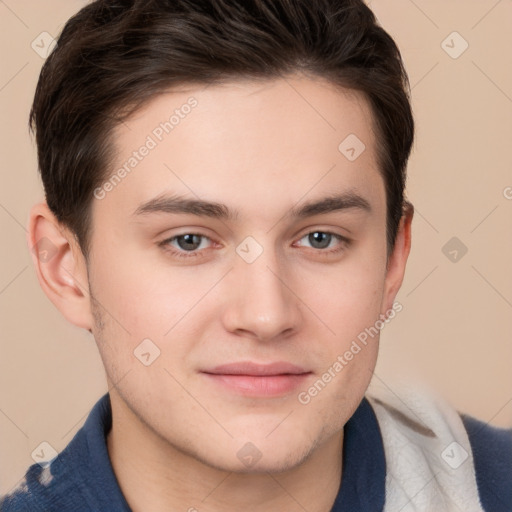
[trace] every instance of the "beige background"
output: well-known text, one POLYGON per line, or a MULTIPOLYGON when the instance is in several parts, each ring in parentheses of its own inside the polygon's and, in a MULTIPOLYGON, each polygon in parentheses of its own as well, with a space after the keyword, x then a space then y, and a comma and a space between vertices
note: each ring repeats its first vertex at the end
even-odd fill
MULTIPOLYGON (((409 168, 408 197, 417 207, 413 228, 413 245, 407 276, 398 298, 404 309, 383 331, 380 359, 374 380, 395 390, 397 377, 419 377, 438 390, 458 408, 495 425, 512 426, 512 178, 511 165, 512 115, 512 3, 508 0, 372 0, 371 7, 400 46, 410 76, 417 127, 417 140, 409 168), (469 249, 466 254, 454 263, 443 253, 442 248, 454 235, 469 249), (457 58, 464 42, 451 32, 456 31, 470 46, 457 58)), ((36 169, 35 148, 27 133, 27 116, 43 58, 31 48, 32 41, 40 41, 42 31, 57 35, 66 19, 86 3, 75 0, 0 0, 0 119, 1 166, 0 211, 1 241, 0 289, 1 335, 0 381, 0 493, 14 486, 32 461, 31 452, 44 440, 60 451, 70 441, 96 400, 107 390, 102 365, 90 334, 67 324, 39 288, 24 237, 29 207, 43 195, 36 169)))

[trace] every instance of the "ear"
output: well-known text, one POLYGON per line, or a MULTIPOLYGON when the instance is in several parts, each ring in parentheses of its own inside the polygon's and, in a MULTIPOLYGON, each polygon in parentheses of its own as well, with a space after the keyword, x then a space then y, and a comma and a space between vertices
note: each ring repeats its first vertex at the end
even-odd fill
POLYGON ((27 240, 40 285, 47 296, 68 321, 77 326, 92 331, 93 321, 90 306, 87 270, 86 262, 75 236, 71 231, 60 224, 45 202, 33 206, 30 212, 28 229, 27 240))
POLYGON ((411 249, 411 228, 414 211, 413 205, 406 200, 404 210, 399 225, 394 247, 388 261, 382 305, 384 309, 380 312, 383 313, 391 309, 396 296, 402 284, 405 272, 407 260, 411 249))

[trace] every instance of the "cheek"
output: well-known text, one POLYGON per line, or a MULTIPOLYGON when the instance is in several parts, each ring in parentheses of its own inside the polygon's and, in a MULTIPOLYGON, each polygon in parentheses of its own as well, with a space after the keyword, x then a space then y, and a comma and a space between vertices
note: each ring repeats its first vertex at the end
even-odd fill
POLYGON ((342 420, 350 416, 368 387, 377 360, 380 330, 374 328, 379 318, 384 281, 384 268, 374 261, 372 265, 360 262, 345 268, 345 272, 333 273, 323 286, 319 286, 318 280, 315 294, 310 294, 311 309, 318 312, 322 322, 316 343, 308 347, 308 358, 317 362, 318 371, 300 391, 296 401, 310 413, 315 412, 326 427, 335 430, 342 426, 342 420), (345 416, 340 411, 348 411, 345 416))
POLYGON ((201 340, 201 335, 209 323, 219 316, 216 304, 207 296, 223 274, 222 269, 182 267, 172 267, 164 262, 145 264, 140 250, 123 251, 127 256, 121 259, 112 248, 103 247, 96 255, 91 287, 99 303, 105 328, 99 337, 108 350, 101 350, 104 359, 119 377, 129 368, 141 371, 141 366, 134 356, 141 346, 160 354, 153 365, 173 367, 174 361, 181 360, 185 366, 190 350, 201 340), (102 262, 116 261, 116 265, 107 265, 102 262), (148 338, 157 348, 147 343, 148 338))
POLYGON ((329 272, 317 273, 311 273, 303 279, 300 293, 312 310, 317 314, 320 328, 325 331, 324 339, 333 347, 340 349, 347 343, 356 338, 365 329, 374 325, 379 318, 384 290, 385 276, 385 265, 380 260, 366 259, 354 257, 329 272))
POLYGON ((193 286, 187 286, 187 276, 177 269, 154 263, 148 264, 149 258, 145 251, 129 246, 122 248, 121 244, 104 245, 96 249, 91 284, 96 296, 115 322, 117 328, 121 328, 135 337, 152 337, 161 338, 193 304, 201 285, 195 281, 193 286))

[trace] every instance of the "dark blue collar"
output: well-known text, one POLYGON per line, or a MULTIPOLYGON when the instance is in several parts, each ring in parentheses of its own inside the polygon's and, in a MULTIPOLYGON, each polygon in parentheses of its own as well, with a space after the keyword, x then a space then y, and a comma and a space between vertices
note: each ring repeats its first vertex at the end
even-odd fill
POLYGON ((386 464, 382 438, 376 417, 372 408, 365 397, 344 428, 343 467, 341 486, 331 512, 361 512, 365 511, 380 512, 384 509, 385 495, 385 486, 386 464))

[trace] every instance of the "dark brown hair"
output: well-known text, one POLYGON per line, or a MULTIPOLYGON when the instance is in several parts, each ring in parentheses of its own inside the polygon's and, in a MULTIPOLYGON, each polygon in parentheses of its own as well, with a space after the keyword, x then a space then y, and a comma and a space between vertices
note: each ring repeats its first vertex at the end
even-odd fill
POLYGON ((400 219, 403 213, 406 166, 414 137, 414 125, 409 98, 409 85, 398 48, 391 37, 378 25, 372 11, 360 0, 98 0, 86 6, 67 22, 53 51, 42 68, 30 116, 30 124, 36 135, 39 165, 48 205, 59 221, 74 232, 86 257, 89 249, 90 212, 94 189, 107 178, 112 157, 112 130, 153 96, 183 84, 211 84, 240 79, 274 79, 298 72, 327 79, 334 84, 363 93, 372 109, 378 141, 378 163, 386 186, 388 255, 393 247, 400 219))

